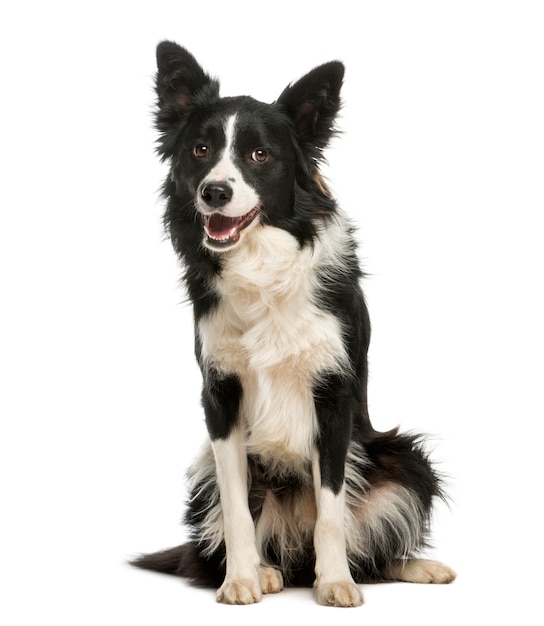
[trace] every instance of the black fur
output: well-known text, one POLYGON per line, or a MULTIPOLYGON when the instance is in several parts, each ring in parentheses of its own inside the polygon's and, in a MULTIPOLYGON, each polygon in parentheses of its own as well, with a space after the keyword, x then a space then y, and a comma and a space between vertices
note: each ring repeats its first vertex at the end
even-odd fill
MULTIPOLYGON (((164 222, 185 270, 184 279, 193 308, 196 323, 218 307, 220 296, 212 284, 223 268, 223 258, 202 246, 202 223, 195 211, 194 197, 203 172, 186 147, 206 141, 212 148, 223 144, 218 122, 235 112, 246 130, 247 151, 254 146, 256 138, 278 157, 265 170, 240 162, 246 181, 256 189, 263 200, 262 222, 290 232, 300 246, 314 246, 321 224, 335 219, 336 205, 318 175, 323 150, 334 133, 334 120, 340 108, 340 89, 345 68, 338 61, 323 65, 284 90, 276 103, 265 104, 248 97, 220 98, 218 82, 206 75, 190 53, 169 41, 158 46, 157 103, 156 125, 160 135, 157 152, 172 165, 163 190, 167 204, 164 222)), ((320 276, 315 298, 317 306, 340 319, 351 368, 343 374, 323 372, 313 387, 319 434, 315 443, 319 451, 323 484, 338 494, 345 480, 357 483, 347 486, 364 494, 390 482, 408 489, 421 511, 416 549, 425 545, 433 497, 443 496, 438 476, 431 466, 420 436, 376 432, 370 423, 367 404, 367 354, 370 338, 370 323, 360 283, 361 274, 353 238, 340 267, 328 267, 320 276), (364 451, 364 459, 349 459, 351 474, 345 476, 346 454, 354 442, 364 451)), ((223 544, 209 554, 200 536, 207 512, 219 503, 218 495, 208 478, 193 485, 185 520, 192 537, 186 545, 136 559, 137 566, 187 577, 197 584, 220 586, 225 573, 225 548, 223 544)), ((244 391, 237 376, 226 377, 206 368, 198 335, 195 348, 204 378, 203 404, 211 439, 226 438, 237 420, 238 407, 244 391)), ((257 524, 267 492, 288 505, 300 495, 311 491, 310 471, 277 474, 257 457, 249 456, 250 481, 249 508, 257 524)), ((381 579, 389 563, 407 554, 400 528, 392 526, 388 538, 364 558, 353 554, 350 563, 355 582, 381 579)), ((312 585, 315 557, 311 535, 307 536, 292 559, 289 570, 281 569, 287 584, 312 585)), ((272 537, 265 550, 270 563, 282 569, 281 550, 272 537)))

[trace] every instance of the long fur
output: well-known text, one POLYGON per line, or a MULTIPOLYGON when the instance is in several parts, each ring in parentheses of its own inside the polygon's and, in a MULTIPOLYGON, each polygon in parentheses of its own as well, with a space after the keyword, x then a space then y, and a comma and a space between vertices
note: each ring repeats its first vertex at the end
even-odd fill
MULTIPOLYGON (((136 559, 137 566, 186 577, 198 585, 222 586, 218 598, 225 602, 246 603, 259 599, 260 590, 253 590, 259 562, 262 592, 278 591, 282 585, 317 585, 319 602, 347 606, 359 604, 361 600, 350 584, 390 578, 416 579, 410 559, 426 544, 433 500, 443 495, 439 478, 429 461, 422 436, 393 431, 382 433, 372 428, 367 409, 367 354, 371 327, 360 283, 362 277, 351 225, 324 185, 318 170, 323 151, 335 132, 334 121, 339 109, 343 67, 338 61, 320 66, 283 91, 277 102, 268 105, 247 97, 220 98, 218 82, 207 76, 191 54, 176 44, 164 41, 158 48, 157 103, 158 152, 172 167, 163 189, 166 202, 165 225, 184 267, 185 285, 194 310, 196 356, 203 374, 202 400, 210 438, 189 471, 190 493, 185 519, 191 540, 182 546, 136 559), (248 519, 252 529, 245 548, 236 525, 247 529, 248 519)), ((450 569, 433 564, 439 583, 454 578, 450 569)))

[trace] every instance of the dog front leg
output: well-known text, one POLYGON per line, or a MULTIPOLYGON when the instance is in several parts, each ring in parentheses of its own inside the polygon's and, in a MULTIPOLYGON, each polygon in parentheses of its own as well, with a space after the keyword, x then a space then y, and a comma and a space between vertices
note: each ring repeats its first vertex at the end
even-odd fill
POLYGON ((261 592, 259 576, 259 568, 260 560, 256 548, 254 523, 248 508, 247 459, 244 439, 239 430, 235 429, 229 434, 228 438, 215 440, 212 444, 216 461, 217 475, 222 508, 226 554, 226 577, 217 594, 218 601, 230 604, 250 604, 261 600, 261 592))
POLYGON ((217 594, 217 601, 229 604, 250 604, 261 600, 261 591, 259 577, 259 558, 256 547, 254 523, 249 510, 248 499, 248 474, 245 438, 239 423, 239 408, 242 391, 239 381, 235 376, 223 376, 211 368, 206 374, 206 382, 203 393, 203 402, 208 430, 211 439, 216 465, 216 474, 220 497, 223 521, 223 532, 226 551, 226 577, 217 594))
MULTIPOLYGON (((362 593, 352 578, 347 559, 344 523, 344 486, 338 493, 334 493, 329 487, 323 486, 316 487, 317 517, 314 533, 314 543, 316 559, 316 598, 318 603, 326 606, 352 607, 361 605, 363 601, 362 593)), ((319 461, 314 461, 314 485, 319 485, 319 461)))
POLYGON ((314 544, 316 559, 316 598, 319 604, 331 606, 346 607, 360 606, 363 602, 363 597, 351 574, 347 557, 345 531, 345 490, 344 479, 345 463, 351 432, 351 421, 348 401, 340 377, 331 376, 313 391, 319 428, 319 436, 312 466, 312 470, 317 509, 317 515, 314 533, 314 544))

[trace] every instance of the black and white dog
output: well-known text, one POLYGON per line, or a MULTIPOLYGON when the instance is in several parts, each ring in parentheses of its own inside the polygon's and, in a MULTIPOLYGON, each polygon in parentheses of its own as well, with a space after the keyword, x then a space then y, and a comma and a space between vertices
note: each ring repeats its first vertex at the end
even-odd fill
POLYGON ((371 328, 360 284, 361 275, 352 229, 320 177, 319 165, 334 128, 344 70, 340 62, 325 63, 285 89, 276 102, 268 105, 248 97, 220 98, 218 82, 207 75, 189 52, 171 41, 158 45, 156 126, 160 132, 159 153, 172 165, 163 189, 167 204, 165 222, 175 249, 184 264, 186 288, 194 309, 196 354, 203 376, 202 400, 210 439, 189 472, 191 492, 186 517, 192 540, 182 546, 139 558, 134 565, 187 577, 197 584, 217 585, 219 602, 249 605, 287 585, 314 585, 319 604, 354 607, 363 603, 358 583, 374 580, 447 583, 456 575, 439 562, 413 558, 425 544, 433 498, 442 496, 439 478, 431 467, 419 436, 373 430, 367 411, 367 353, 371 328))

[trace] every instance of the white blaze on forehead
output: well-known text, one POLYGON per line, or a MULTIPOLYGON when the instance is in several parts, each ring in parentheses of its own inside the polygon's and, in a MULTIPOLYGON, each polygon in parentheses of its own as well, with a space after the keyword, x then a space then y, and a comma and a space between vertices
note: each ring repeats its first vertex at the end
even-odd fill
POLYGON ((207 182, 217 182, 222 181, 236 182, 240 175, 238 168, 234 165, 235 153, 234 147, 236 115, 231 115, 226 121, 224 125, 225 140, 225 144, 218 163, 212 168, 207 177, 207 182))
POLYGON ((236 113, 227 118, 224 124, 225 144, 218 161, 205 178, 203 184, 223 182, 229 184, 233 190, 232 201, 221 211, 224 215, 235 217, 245 215, 261 202, 256 190, 245 181, 242 173, 236 164, 237 158, 235 144, 237 131, 236 122, 236 113))
POLYGON ((225 148, 223 158, 228 155, 228 159, 229 158, 233 160, 235 156, 234 142, 235 138, 235 131, 236 115, 233 115, 227 119, 225 126, 225 148))

